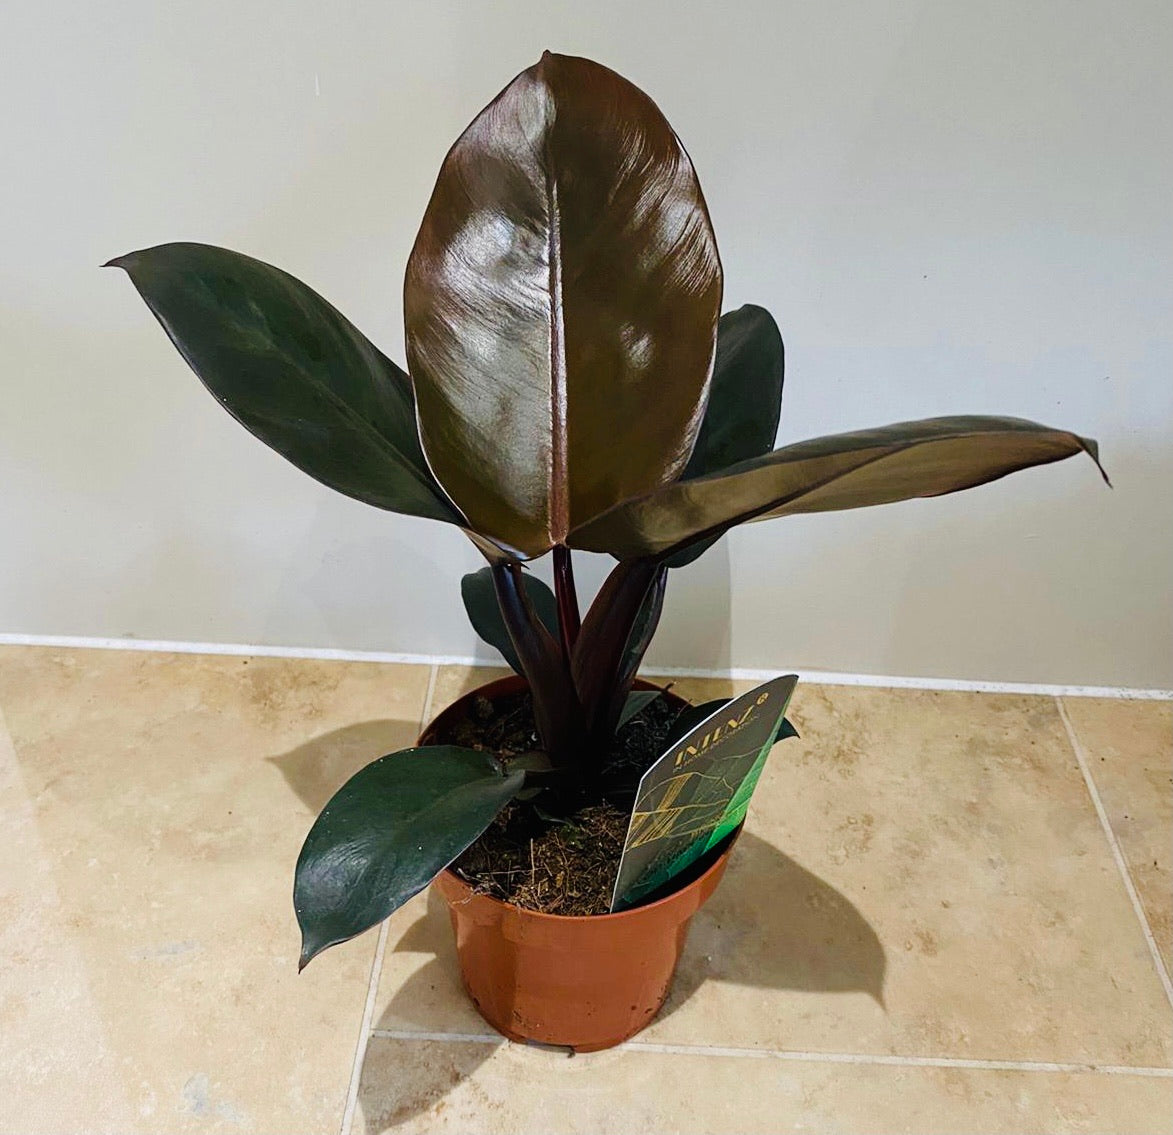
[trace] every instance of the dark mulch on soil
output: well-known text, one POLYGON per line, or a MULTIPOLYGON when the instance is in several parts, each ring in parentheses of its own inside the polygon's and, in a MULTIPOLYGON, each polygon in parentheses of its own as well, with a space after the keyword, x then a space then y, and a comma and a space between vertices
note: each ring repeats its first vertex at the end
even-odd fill
POLYGON ((545 823, 524 803, 509 805, 485 834, 457 860, 456 869, 479 891, 525 908, 554 914, 579 915, 607 913, 628 824, 628 815, 607 802, 582 809, 569 822, 545 823))
MULTIPOLYGON (((453 868, 479 891, 528 909, 564 915, 607 914, 638 780, 662 752, 671 726, 679 712, 664 698, 657 698, 621 729, 603 763, 603 797, 560 819, 541 810, 541 801, 517 801, 507 807, 484 834, 457 859, 453 868)), ((456 744, 494 752, 505 763, 539 747, 529 693, 474 699, 466 716, 430 742, 456 744)))

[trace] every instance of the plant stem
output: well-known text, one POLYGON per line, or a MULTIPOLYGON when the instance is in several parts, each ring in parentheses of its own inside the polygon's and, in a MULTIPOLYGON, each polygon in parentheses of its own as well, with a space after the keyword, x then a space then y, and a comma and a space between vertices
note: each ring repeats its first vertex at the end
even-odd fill
POLYGON ((581 730, 577 729, 578 707, 569 668, 559 645, 536 616, 522 584, 520 563, 492 565, 492 575, 499 607, 533 697, 535 720, 542 743, 555 765, 565 765, 573 760, 574 739, 581 730))
POLYGON ((558 544, 553 548, 554 564, 554 578, 563 653, 568 662, 570 658, 581 627, 581 617, 576 593, 571 550, 564 545, 558 544))

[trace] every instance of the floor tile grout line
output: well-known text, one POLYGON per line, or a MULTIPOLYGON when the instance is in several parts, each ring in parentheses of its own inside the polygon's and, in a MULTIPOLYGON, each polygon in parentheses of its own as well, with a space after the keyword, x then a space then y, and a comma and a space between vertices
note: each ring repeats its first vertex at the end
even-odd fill
POLYGON ((419 725, 419 729, 421 734, 430 721, 438 675, 439 663, 433 663, 430 667, 429 678, 419 725))
POLYGON ((502 1035, 494 1033, 450 1033, 434 1031, 421 1031, 372 1028, 371 1038, 413 1041, 447 1043, 463 1043, 493 1045, 508 1043, 502 1035))
MULTIPOLYGON (((350 1135, 357 1104, 362 1070, 372 1030, 372 1025, 389 931, 389 924, 385 919, 380 927, 370 975, 364 1009, 341 1128, 340 1135, 350 1135)), ((439 668, 436 663, 431 663, 419 723, 419 731, 422 732, 430 717, 439 668)))
POLYGON ((388 933, 388 924, 385 920, 380 927, 368 985, 364 1008, 341 1127, 339 1135, 349 1135, 357 1105, 361 1074, 372 1029, 372 1023, 388 933))
POLYGON ((1131 872, 1112 826, 1094 779, 1086 751, 1060 697, 1056 697, 1055 702, 1070 744, 1082 774, 1102 828, 1109 844, 1119 872, 1141 928, 1159 978, 1169 1003, 1173 1008, 1173 985, 1158 947, 1147 916, 1132 878, 1131 872))
MULTIPOLYGON (((764 1058, 796 1061, 907 1067, 928 1067, 1039 1072, 1125 1074, 1173 1078, 1173 1069, 1153 1066, 1101 1065, 1093 1063, 1001 1060, 972 1058, 928 1057, 857 1053, 833 1053, 810 1051, 761 1049, 764 1058)), ((633 1050, 670 1054, 722 1056, 755 1058, 759 1050, 720 1046, 699 1046, 664 1044, 653 1042, 630 1041, 623 1046, 633 1050)))
MULTIPOLYGON (((954 1068, 980 1070, 1036 1072, 1083 1073, 1173 1078, 1173 1068, 1068 1062, 1023 1061, 968 1058, 933 1057, 770 1049, 726 1046, 671 1044, 644 1041, 629 1041, 617 1047, 624 1050, 673 1055, 692 1055, 755 1059, 777 1059, 801 1062, 912 1067, 954 1068)), ((408 1030, 372 1029, 371 1038, 418 1042, 459 1043, 502 1045, 508 1042, 498 1034, 470 1033, 418 1032, 408 1030)))

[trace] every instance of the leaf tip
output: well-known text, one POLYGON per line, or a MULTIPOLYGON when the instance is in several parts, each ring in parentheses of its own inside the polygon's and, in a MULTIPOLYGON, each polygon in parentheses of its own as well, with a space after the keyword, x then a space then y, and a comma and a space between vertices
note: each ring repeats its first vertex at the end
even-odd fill
POLYGON ((1105 469, 1100 460, 1098 443, 1094 439, 1086 438, 1078 438, 1082 448, 1091 458, 1095 464, 1104 482, 1111 489, 1115 488, 1114 487, 1105 469))
POLYGON ((802 739, 798 731, 789 719, 784 718, 779 728, 775 738, 775 743, 792 738, 802 739))
POLYGON ((297 906, 295 901, 295 913, 298 921, 301 939, 297 970, 299 974, 303 971, 314 958, 334 943, 320 934, 315 932, 314 927, 303 922, 301 910, 297 906))
POLYGON ((306 967, 325 947, 324 945, 315 945, 308 936, 303 936, 302 944, 299 956, 297 971, 300 974, 306 967))

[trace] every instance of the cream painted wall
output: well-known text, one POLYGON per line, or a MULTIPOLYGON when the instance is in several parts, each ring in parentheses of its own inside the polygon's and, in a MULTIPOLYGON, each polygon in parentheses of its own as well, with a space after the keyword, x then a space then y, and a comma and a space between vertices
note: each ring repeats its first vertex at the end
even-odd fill
POLYGON ((258 643, 467 654, 475 647, 458 602, 458 579, 478 558, 457 532, 378 512, 330 493, 271 454, 218 409, 168 345, 123 276, 96 267, 117 253, 171 239, 207 240, 259 256, 302 276, 402 360, 400 289, 404 263, 443 153, 473 113, 547 46, 604 61, 650 91, 689 146, 711 204, 726 269, 727 308, 753 299, 776 312, 789 348, 781 440, 954 411, 1025 415, 1099 437, 1116 489, 1109 493, 1086 460, 1032 471, 959 497, 746 527, 674 580, 652 661, 665 665, 797 668, 1020 681, 1173 687, 1172 381, 1173 9, 1165 0, 835 3, 444 2, 440 3, 49 1, 7 6, 0 20, 0 342, 5 398, 0 438, 0 631, 258 643))

